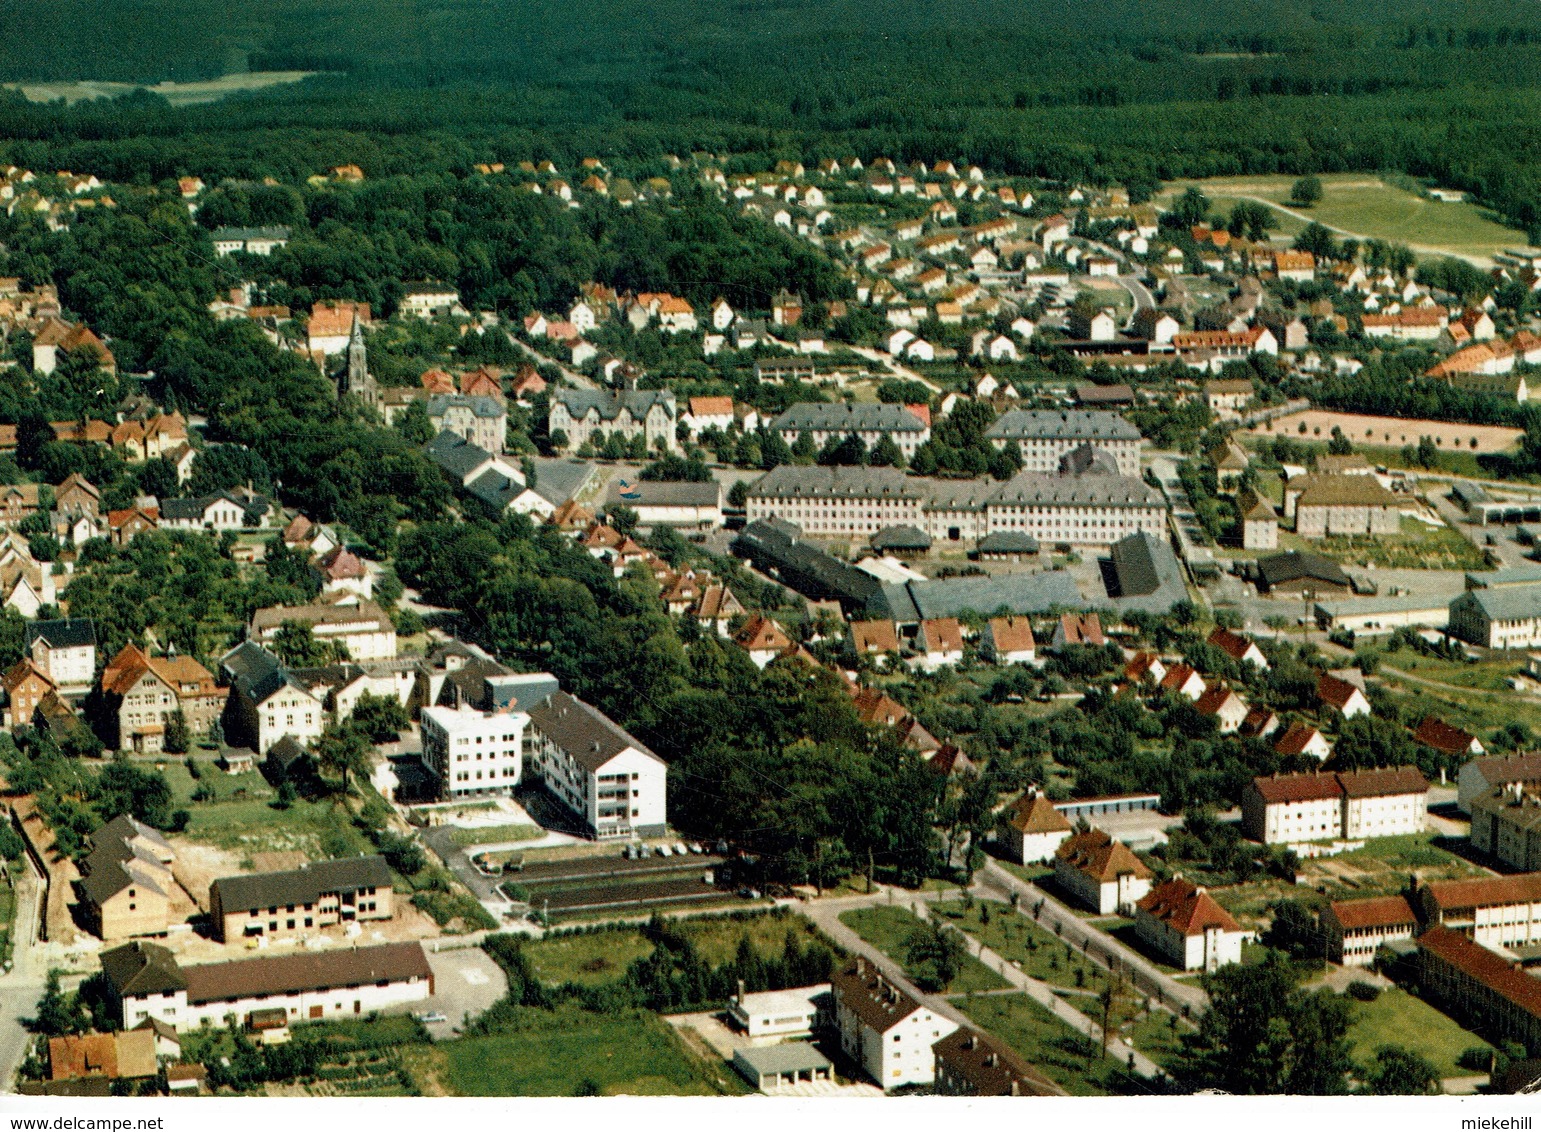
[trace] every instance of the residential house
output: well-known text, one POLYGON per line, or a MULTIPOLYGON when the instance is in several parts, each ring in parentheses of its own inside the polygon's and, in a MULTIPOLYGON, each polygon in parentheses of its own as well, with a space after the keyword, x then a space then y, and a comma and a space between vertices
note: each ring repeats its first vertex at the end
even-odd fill
POLYGON ((849 623, 849 630, 853 647, 858 657, 870 656, 879 668, 887 664, 890 657, 898 654, 901 648, 896 625, 892 620, 856 620, 849 623))
POLYGON ((214 880, 209 888, 209 915, 217 939, 228 943, 250 938, 285 939, 303 938, 333 924, 389 920, 393 915, 392 875, 382 856, 364 856, 311 862, 292 870, 222 877, 214 880))
POLYGON ((1513 790, 1516 786, 1541 786, 1541 754, 1517 754, 1504 756, 1487 756, 1471 759, 1461 767, 1458 777, 1458 793, 1457 806, 1463 812, 1470 814, 1472 802, 1477 798, 1489 796, 1499 789, 1513 790))
POLYGON ((259 756, 264 755, 283 738, 292 737, 303 743, 319 737, 330 717, 325 704, 294 678, 275 656, 253 640, 247 640, 221 657, 221 681, 231 688, 224 719, 226 734, 231 740, 251 747, 259 756))
POLYGON ((963 659, 963 642, 961 626, 957 618, 937 618, 920 621, 915 642, 919 656, 912 662, 913 666, 928 672, 958 664, 963 659))
POLYGON ((1124 681, 1134 684, 1153 683, 1159 685, 1166 675, 1167 667, 1157 654, 1147 651, 1137 651, 1126 664, 1123 670, 1124 681))
POLYGON ((395 626, 388 613, 371 600, 362 600, 349 604, 316 603, 303 606, 277 606, 256 610, 248 630, 249 639, 265 645, 273 642, 287 623, 307 626, 316 642, 338 644, 345 650, 347 659, 360 662, 393 659, 397 656, 397 640, 395 626))
POLYGON ((1151 870, 1122 842, 1114 839, 1103 830, 1092 829, 1072 835, 1059 846, 1054 859, 1056 883, 1084 905, 1103 915, 1118 913, 1124 914, 1149 893, 1153 876, 1151 870))
POLYGON ((102 953, 100 960, 109 1002, 122 1026, 131 1030, 153 1016, 183 1032, 249 1022, 255 1011, 280 1010, 288 1023, 360 1016, 429 999, 434 990, 434 977, 421 944, 415 941, 312 951, 183 967, 170 950, 157 944, 135 941, 102 953))
POLYGON ((1239 695, 1221 683, 1207 689, 1194 704, 1199 714, 1216 722, 1218 733, 1227 734, 1238 731, 1248 714, 1248 706, 1239 695))
POLYGON ((115 749, 154 754, 165 749, 167 729, 176 713, 181 713, 189 738, 202 735, 219 715, 226 699, 210 672, 190 656, 152 657, 130 642, 103 669, 100 685, 104 707, 116 725, 115 749))
POLYGON ((1308 773, 1255 778, 1242 792, 1242 828, 1248 837, 1269 844, 1343 838, 1363 838, 1418 833, 1424 829, 1427 806, 1428 783, 1415 767, 1408 766, 1368 770, 1308 773))
POLYGON ((745 650, 757 667, 763 669, 773 661, 794 648, 793 642, 777 623, 761 614, 757 614, 747 620, 733 638, 734 643, 745 650))
POLYGON ((505 709, 482 711, 466 703, 455 707, 427 706, 421 709, 423 763, 437 776, 442 797, 449 801, 472 797, 511 794, 519 782, 526 745, 525 734, 530 718, 525 712, 505 709))
POLYGON ((1159 683, 1161 690, 1170 694, 1180 696, 1196 702, 1206 694, 1206 683, 1193 667, 1185 663, 1176 663, 1169 667, 1159 683))
POLYGON ((1447 756, 1461 758, 1484 755, 1485 750, 1479 739, 1462 729, 1446 723, 1433 716, 1426 716, 1414 731, 1413 736, 1414 740, 1447 756))
POLYGON ((1013 859, 1025 865, 1053 861, 1062 844, 1073 834, 1073 826, 1046 796, 1030 786, 1002 815, 1001 836, 1013 859))
POLYGON ((935 1095, 943 1096, 1064 1096, 1064 1090, 1028 1063, 1002 1042, 980 1031, 965 1027, 960 1027, 933 1044, 935 1095))
POLYGON ((1371 708, 1363 690, 1351 682, 1330 674, 1322 674, 1318 680, 1316 692, 1319 701, 1334 709, 1346 719, 1370 714, 1371 708))
POLYGON ((1274 741, 1273 748, 1277 754, 1288 756, 1309 756, 1324 762, 1331 753, 1331 745, 1318 729, 1308 724, 1296 720, 1274 741))
POLYGON ((1007 616, 990 618, 986 623, 980 637, 980 653, 996 664, 1036 663, 1036 645, 1029 620, 1024 617, 1007 616))
POLYGON ((835 1003, 836 1027, 843 1053, 886 1091, 906 1086, 931 1084, 935 1078, 934 1043, 958 1029, 957 1024, 914 999, 910 994, 893 983, 874 965, 859 955, 833 974, 831 981, 835 1003))
POLYGON ((155 1050, 155 1035, 149 1031, 133 1030, 108 1033, 73 1034, 48 1038, 50 1082, 82 1082, 94 1079, 121 1081, 139 1080, 154 1077, 159 1070, 155 1050))
POLYGON ((159 832, 128 815, 119 815, 93 832, 87 840, 92 850, 81 860, 81 878, 77 886, 82 921, 89 931, 106 943, 137 936, 166 934, 170 923, 171 905, 178 890, 173 875, 175 852, 159 832))
POLYGON ((96 653, 95 625, 89 619, 69 618, 65 619, 33 622, 26 627, 25 641, 27 653, 40 671, 52 682, 62 695, 84 695, 95 679, 96 653))
POLYGON ((1260 670, 1267 670, 1268 661, 1256 643, 1247 636, 1222 627, 1218 627, 1209 634, 1208 643, 1219 649, 1237 663, 1248 663, 1260 670))
POLYGON ((13 731, 19 727, 32 725, 35 714, 45 698, 56 692, 56 685, 30 657, 23 656, 0 677, 0 689, 4 695, 3 722, 6 730, 13 731))
POLYGON ((1061 649, 1069 645, 1085 645, 1095 647, 1101 647, 1107 643, 1103 631, 1099 614, 1094 611, 1084 614, 1062 613, 1057 621, 1051 647, 1056 650, 1061 649))
POLYGON ((1246 935, 1231 915, 1202 888, 1178 876, 1154 887, 1135 904, 1135 934, 1153 951, 1165 961, 1185 971, 1213 971, 1223 965, 1241 962, 1243 942, 1246 935))

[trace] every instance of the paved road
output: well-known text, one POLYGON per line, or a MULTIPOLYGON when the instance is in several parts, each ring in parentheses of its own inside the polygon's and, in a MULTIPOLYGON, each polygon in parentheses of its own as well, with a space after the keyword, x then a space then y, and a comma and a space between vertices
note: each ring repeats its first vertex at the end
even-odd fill
POLYGON ((862 357, 883 366, 891 373, 900 378, 919 382, 934 392, 941 392, 940 386, 897 361, 889 354, 870 348, 850 346, 851 351, 862 357))
POLYGON ((1157 305, 1154 295, 1138 278, 1139 265, 1132 265, 1124 251, 1116 246, 1088 239, 1087 243, 1119 263, 1122 269, 1115 280, 1130 294, 1134 304, 1134 308, 1124 327, 1126 331, 1132 328, 1139 310, 1153 308, 1157 305), (1127 274, 1124 272, 1132 267, 1133 271, 1127 274))
POLYGON ((501 921, 510 905, 508 900, 494 890, 494 882, 476 869, 471 863, 465 850, 454 841, 455 827, 446 825, 423 831, 422 838, 425 843, 490 913, 501 921))
POLYGON ((1105 966, 1116 965, 1130 974, 1141 991, 1155 995, 1160 1003, 1188 1008, 1193 1013, 1207 1008, 1207 995, 1201 987, 1181 982, 1164 973, 1148 960, 1116 939, 1082 919, 1046 890, 1018 879, 993 860, 988 860, 980 875, 986 885, 1006 893, 1017 892, 1022 907, 1029 908, 1043 901, 1039 922, 1051 930, 1058 925, 1065 940, 1105 966))
POLYGON ((539 352, 518 338, 511 332, 505 331, 510 342, 518 349, 530 357, 536 365, 549 364, 555 367, 563 377, 578 388, 593 390, 600 388, 593 380, 564 364, 539 352))
POLYGON ((16 877, 17 910, 13 940, 13 965, 11 970, 0 976, 0 1093, 11 1093, 16 1073, 27 1054, 33 1036, 22 1026, 21 1019, 33 1015, 46 978, 46 958, 37 941, 43 885, 29 858, 24 856, 16 877))

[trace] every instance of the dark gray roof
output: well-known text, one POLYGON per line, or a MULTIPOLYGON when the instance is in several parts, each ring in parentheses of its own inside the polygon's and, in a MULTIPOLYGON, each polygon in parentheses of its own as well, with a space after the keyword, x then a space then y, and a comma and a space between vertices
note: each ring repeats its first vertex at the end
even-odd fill
POLYGON ((1333 585, 1348 588, 1352 584, 1347 574, 1333 562, 1312 552, 1289 551, 1257 559, 1257 568, 1267 588, 1304 578, 1317 580, 1333 585))
POLYGON ((221 657, 221 669, 226 681, 255 703, 261 703, 287 684, 304 689, 290 675, 276 656, 254 641, 248 640, 221 657))
POLYGON ((673 392, 669 390, 631 390, 616 392, 562 388, 552 394, 552 403, 562 403, 573 418, 581 418, 593 409, 601 420, 614 420, 625 407, 635 418, 645 417, 655 405, 662 407, 671 419, 675 414, 676 405, 673 392))
POLYGON ((389 868, 382 856, 368 856, 313 862, 294 870, 217 878, 212 884, 210 898, 212 906, 217 891, 219 906, 225 914, 281 905, 316 902, 323 893, 346 892, 369 888, 390 888, 392 881, 389 868))
POLYGON ((714 480, 707 483, 680 481, 645 481, 627 479, 628 489, 623 497, 619 481, 610 484, 606 497, 606 506, 647 506, 716 507, 722 505, 722 486, 714 480))
POLYGON ((500 710, 506 708, 526 712, 560 690, 560 685, 557 678, 548 673, 490 675, 486 680, 488 710, 500 710))
POLYGON ((626 748, 634 748, 657 761, 663 761, 647 747, 626 732, 597 709, 565 692, 558 691, 529 711, 531 722, 541 733, 564 751, 586 770, 594 773, 626 748))
POLYGON ((52 648, 68 648, 95 645, 94 622, 83 618, 35 621, 26 627, 26 643, 29 650, 40 637, 52 648))
POLYGON ((929 550, 932 545, 932 538, 924 532, 912 526, 905 526, 884 527, 871 537, 870 544, 875 550, 929 550))
POLYGON ((926 511, 975 511, 981 509, 987 501, 995 495, 1000 486, 995 480, 985 479, 931 479, 918 481, 926 491, 926 501, 923 506, 926 511))
POLYGON ((1060 458, 1058 470, 1061 475, 1082 475, 1086 474, 1119 475, 1119 469, 1115 458, 1106 449, 1083 443, 1060 458))
POLYGON ((286 774, 301 760, 313 759, 310 753, 290 735, 286 735, 268 749, 266 758, 275 767, 286 774))
POLYGON ((1164 506, 1162 498, 1157 491, 1136 477, 1099 474, 1073 475, 1053 475, 1037 472, 1020 472, 1000 487, 988 502, 1009 505, 1083 506, 1157 508, 1164 506))
POLYGON ((1013 410, 1004 414, 991 425, 985 435, 991 439, 1072 439, 1089 441, 1122 440, 1137 441, 1141 437, 1138 429, 1116 413, 1088 411, 1013 410))
POLYGON ((517 481, 511 479, 494 469, 490 468, 469 484, 467 489, 472 495, 481 500, 496 511, 501 512, 524 492, 525 486, 517 481))
POLYGON ((774 576, 806 597, 838 600, 848 613, 860 610, 881 591, 881 583, 871 575, 816 548, 801 541, 801 529, 793 524, 773 518, 749 523, 734 541, 731 548, 735 554, 749 559, 760 569, 774 576))
POLYGON ((163 520, 172 521, 200 521, 208 507, 220 500, 227 500, 246 511, 257 510, 265 513, 271 506, 271 501, 266 497, 241 491, 223 491, 192 498, 165 499, 160 501, 160 513, 163 520))
POLYGON ((101 953, 100 960, 103 972, 116 997, 135 996, 186 989, 186 983, 172 953, 162 945, 137 941, 101 953))
POLYGON ((979 541, 977 551, 984 554, 1030 554, 1039 552, 1039 544, 1037 540, 1023 532, 1015 531, 997 531, 986 536, 979 541))
POLYGON ((1029 574, 1010 574, 997 577, 966 577, 941 580, 913 581, 884 587, 867 605, 868 616, 891 618, 898 622, 908 624, 939 617, 954 617, 969 611, 989 616, 1003 609, 1012 614, 1038 614, 1057 608, 1081 609, 1087 606, 1070 574, 1062 569, 1029 574))
POLYGON ((441 430, 426 447, 427 454, 442 470, 462 481, 479 467, 493 459, 490 453, 449 430, 441 430))
POLYGON ((591 462, 537 457, 533 461, 535 476, 534 490, 554 505, 559 507, 569 501, 585 487, 598 466, 591 462))
POLYGON ((505 407, 493 397, 486 395, 470 395, 458 394, 434 394, 429 397, 427 403, 427 414, 431 420, 445 415, 450 409, 458 407, 468 408, 475 416, 486 419, 494 419, 506 417, 507 412, 505 407))
POLYGON ((276 226, 274 227, 223 227, 215 229, 211 234, 212 241, 218 242, 239 240, 243 242, 254 240, 287 240, 291 234, 291 229, 286 226, 276 226))
POLYGON ((925 485, 922 481, 909 479, 901 470, 885 467, 835 467, 782 464, 763 475, 748 491, 748 496, 755 498, 866 498, 885 497, 916 499, 925 498, 925 485))
POLYGON ((771 422, 771 429, 779 431, 856 432, 870 431, 887 432, 924 432, 929 427, 901 404, 864 403, 799 403, 792 406, 771 422))
POLYGON ((1469 608, 1474 605, 1491 621, 1521 621, 1541 617, 1541 583, 1536 584, 1469 590, 1458 596, 1451 604, 1452 610, 1459 606, 1469 608))
POLYGON ((1148 612, 1163 613, 1188 596, 1180 564, 1170 545, 1164 540, 1142 531, 1122 538, 1113 545, 1111 553, 1113 568, 1119 589, 1115 604, 1122 610, 1137 609, 1148 612))

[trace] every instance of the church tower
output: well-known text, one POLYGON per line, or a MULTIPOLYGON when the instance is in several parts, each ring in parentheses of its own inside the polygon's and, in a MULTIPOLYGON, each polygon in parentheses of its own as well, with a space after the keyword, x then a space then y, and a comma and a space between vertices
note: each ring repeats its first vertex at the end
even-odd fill
POLYGON ((367 352, 360 320, 354 312, 347 354, 347 363, 341 386, 342 393, 353 393, 372 405, 377 401, 377 392, 374 380, 368 371, 367 352))

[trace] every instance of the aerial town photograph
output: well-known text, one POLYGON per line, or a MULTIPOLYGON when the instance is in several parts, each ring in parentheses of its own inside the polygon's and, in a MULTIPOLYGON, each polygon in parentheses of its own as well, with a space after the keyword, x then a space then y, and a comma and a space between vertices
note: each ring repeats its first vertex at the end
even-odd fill
POLYGON ((93 1099, 301 1099, 316 1127, 333 1099, 563 1098, 790 1097, 783 1114, 853 1097, 902 1115, 906 1098, 1074 1098, 1096 1115, 1099 1098, 1413 1097, 1446 1117, 1541 1091, 1541 22, 1520 0, 1117 0, 1097 5, 1029 0, 568 0, 277 0, 254 6, 199 0, 0 0, 0 1110, 84 1113, 93 1099))

